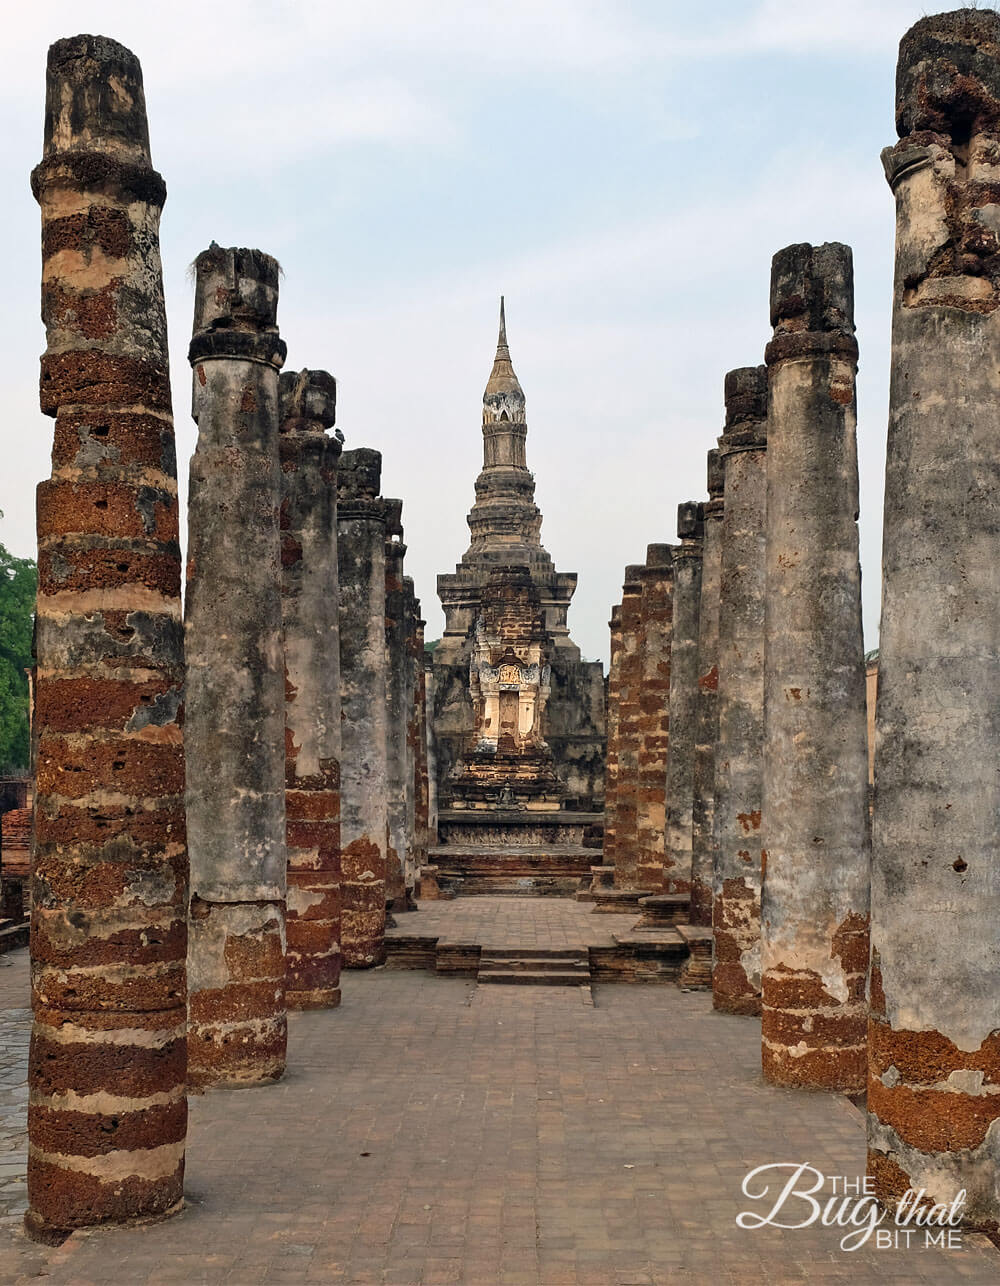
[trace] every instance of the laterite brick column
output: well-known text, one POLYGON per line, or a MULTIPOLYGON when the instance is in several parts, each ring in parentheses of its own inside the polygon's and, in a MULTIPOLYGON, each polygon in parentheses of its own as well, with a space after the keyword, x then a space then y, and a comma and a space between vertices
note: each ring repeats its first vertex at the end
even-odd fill
POLYGON ((725 503, 722 526, 719 625, 719 734, 716 756, 714 835, 715 851, 713 918, 714 943, 713 1002, 715 1009, 742 1014, 760 1013, 760 952, 761 816, 764 673, 764 633, 767 379, 765 366, 731 370, 725 380, 726 429, 719 443, 725 478, 725 503))
POLYGON ((681 543, 673 548, 673 620, 670 665, 669 707, 669 742, 666 792, 667 810, 664 868, 664 892, 690 895, 692 880, 692 822, 697 699, 699 624, 702 568, 703 506, 697 502, 686 502, 679 505, 677 531, 681 543))
POLYGON ((213 246, 196 258, 194 331, 189 351, 193 374, 192 414, 198 425, 198 443, 190 465, 185 641, 187 666, 187 809, 191 864, 189 967, 189 1082, 196 1087, 274 1081, 284 1072, 286 1041, 285 978, 285 717, 279 522, 281 491, 278 446, 278 384, 286 347, 277 332, 278 263, 258 250, 213 246))
POLYGON ((765 353, 769 370, 767 496, 763 830, 768 840, 761 906, 762 1058, 764 1075, 771 1083, 855 1092, 864 1089, 866 1069, 868 926, 870 868, 865 682, 859 555, 855 377, 858 351, 854 336, 852 256, 847 245, 792 245, 774 256, 771 279, 771 318, 775 334, 765 353))
POLYGON ((707 480, 709 499, 703 506, 703 530, 701 584, 698 631, 697 688, 695 712, 695 740, 693 770, 692 832, 692 882, 689 918, 692 925, 709 927, 712 922, 714 863, 714 841, 713 837, 716 747, 718 738, 718 673, 719 589, 721 562, 721 536, 723 509, 723 470, 718 450, 712 449, 707 454, 707 480))
POLYGON ((375 450, 361 448, 342 453, 338 478, 338 557, 340 584, 340 646, 343 723, 341 772, 342 960, 345 967, 361 968, 381 964, 385 959, 387 810, 387 681, 385 611, 385 563, 386 503, 378 497, 382 456, 375 450))
POLYGON ((639 787, 640 701, 642 654, 640 650, 642 573, 641 565, 628 565, 625 570, 621 611, 621 637, 617 731, 618 755, 615 826, 615 858, 614 887, 621 890, 639 890, 638 867, 637 799, 639 787))
POLYGON ((425 641, 425 620, 420 617, 421 605, 419 599, 414 599, 414 611, 412 643, 412 662, 414 673, 413 725, 413 788, 414 810, 413 837, 413 886, 408 886, 408 893, 415 893, 422 867, 428 863, 429 833, 429 790, 427 744, 425 641))
MULTIPOLYGON (((669 716, 673 604, 673 571, 670 545, 648 545, 646 563, 641 573, 639 652, 638 733, 639 738, 638 763, 637 822, 638 856, 637 887, 652 892, 664 891, 667 760, 670 733, 669 716)), ((672 881, 668 892, 687 892, 686 888, 675 888, 672 881)))
POLYGON ((421 842, 417 824, 418 764, 419 713, 418 696, 422 666, 418 658, 418 625, 420 636, 419 648, 423 650, 422 621, 419 621, 419 601, 416 597, 413 579, 404 576, 404 636, 406 695, 405 754, 404 779, 406 807, 405 820, 407 843, 404 865, 405 899, 401 909, 405 911, 416 909, 414 901, 417 873, 424 859, 420 856, 421 842))
POLYGON ((401 522, 403 501, 396 499, 385 500, 386 516, 385 557, 385 621, 387 721, 387 779, 388 845, 386 859, 386 901, 391 911, 406 911, 406 868, 409 846, 407 795, 407 733, 411 704, 408 691, 407 597, 403 571, 406 550, 401 522))
POLYGON ((615 866, 618 801, 618 776, 621 648, 622 643, 621 622, 621 605, 614 605, 609 622, 610 638, 610 651, 607 692, 604 826, 602 848, 602 861, 605 866, 615 866))
POLYGON ((285 792, 287 853, 286 1002, 289 1009, 330 1008, 340 1004, 340 781, 341 729, 336 508, 337 465, 342 442, 325 431, 335 424, 336 385, 327 371, 283 372, 279 380, 280 414, 282 611, 285 673, 285 792))
POLYGON ((876 726, 869 1052, 869 1171, 881 1196, 890 1201, 909 1188, 924 1189, 928 1201, 949 1202, 964 1187, 970 1223, 995 1227, 1000 1219, 1000 876, 1000 777, 997 770, 1000 697, 1000 454, 998 432, 1000 337, 997 183, 1000 176, 1000 17, 991 10, 964 10, 922 19, 902 38, 897 75, 896 119, 901 141, 882 156, 896 200, 897 238, 883 547, 883 587, 876 726))
POLYGON ((83 35, 57 42, 49 49, 43 159, 31 177, 42 214, 42 312, 48 344, 41 363, 40 409, 56 419, 51 479, 38 486, 37 680, 33 729, 37 774, 32 863, 32 1030, 29 1066, 27 1233, 40 1241, 57 1241, 72 1228, 170 1214, 181 1205, 185 1142, 185 968, 187 884, 182 733, 183 660, 176 472, 158 227, 166 190, 150 159, 141 69, 135 56, 112 40, 83 35))

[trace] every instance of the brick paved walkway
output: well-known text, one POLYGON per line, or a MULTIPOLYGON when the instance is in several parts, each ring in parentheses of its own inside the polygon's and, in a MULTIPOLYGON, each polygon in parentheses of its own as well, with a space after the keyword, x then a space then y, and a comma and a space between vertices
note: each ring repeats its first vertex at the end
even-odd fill
POLYGON ((623 933, 640 918, 634 908, 629 914, 594 914, 592 903, 577 903, 573 899, 552 897, 539 898, 479 895, 421 904, 419 912, 396 914, 396 928, 389 930, 388 936, 413 935, 437 936, 450 942, 473 943, 489 948, 510 947, 529 948, 533 947, 558 948, 613 945, 612 933, 623 933))
MULTIPOLYGON (((830 1174, 858 1175, 865 1155, 862 1119, 843 1098, 773 1089, 760 1082, 757 1022, 711 1013, 709 996, 666 986, 598 986, 595 1009, 584 1007, 571 989, 477 987, 474 982, 384 970, 346 976, 341 1010, 291 1016, 289 1074, 280 1085, 193 1098, 188 1157, 188 1207, 180 1217, 156 1226, 76 1235, 57 1251, 33 1245, 12 1227, 0 1228, 0 1284, 171 1283, 383 1283, 393 1286, 462 1283, 466 1286, 638 1286, 651 1283, 998 1282, 1000 1255, 983 1239, 966 1237, 963 1250, 839 1250, 836 1228, 744 1231, 735 1226, 745 1171, 766 1161, 808 1161, 830 1174)), ((5 1085, 23 1078, 27 954, 21 951, 10 968, 0 967, 0 1006, 22 1043, 0 1066, 5 1085)), ((23 1105, 0 1098, 0 1145, 23 1155, 23 1105)), ((512 918, 551 915, 549 904, 525 902, 502 910, 512 918)), ((434 908, 433 913, 489 914, 472 898, 434 908)), ((582 910, 564 902, 550 924, 582 910)))

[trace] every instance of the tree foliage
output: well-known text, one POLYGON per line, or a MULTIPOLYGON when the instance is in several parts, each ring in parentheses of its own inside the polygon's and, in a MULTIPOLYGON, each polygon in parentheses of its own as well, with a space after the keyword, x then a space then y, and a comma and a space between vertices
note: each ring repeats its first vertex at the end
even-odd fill
POLYGON ((28 719, 29 691, 26 671, 32 664, 32 640, 37 580, 36 564, 33 560, 15 557, 0 543, 0 771, 27 768, 29 763, 29 723, 28 719))

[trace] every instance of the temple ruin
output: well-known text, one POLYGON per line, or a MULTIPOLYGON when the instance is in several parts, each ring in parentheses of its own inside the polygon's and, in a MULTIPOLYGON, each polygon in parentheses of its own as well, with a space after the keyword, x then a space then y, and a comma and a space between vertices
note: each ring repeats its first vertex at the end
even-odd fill
POLYGON ((461 880, 465 891, 528 889, 571 892, 588 872, 594 853, 586 844, 599 826, 604 799, 605 694, 601 664, 583 661, 569 634, 567 614, 576 586, 576 574, 557 572, 540 539, 542 516, 534 501, 534 479, 526 464, 525 397, 511 363, 502 299, 498 345, 483 401, 483 468, 475 484, 476 499, 468 518, 472 541, 455 572, 438 576, 437 589, 445 615, 445 630, 432 655, 434 705, 428 716, 435 749, 439 846, 431 854, 434 865, 461 880))
MULTIPOLYGON (((866 657, 862 632, 853 253, 841 242, 788 244, 773 256, 769 300, 759 300, 763 361, 725 374, 723 433, 704 427, 707 495, 649 514, 649 545, 621 553, 621 601, 610 609, 610 667, 583 659, 567 623, 577 583, 546 552, 526 449, 526 399, 511 362, 502 297, 498 346, 482 403, 483 460, 461 563, 436 579, 445 632, 432 640, 417 591, 420 509, 382 494, 382 450, 345 443, 329 370, 287 370, 277 319, 280 265, 260 249, 211 245, 193 260, 192 407, 198 443, 191 459, 183 619, 177 478, 158 227, 166 186, 152 166, 141 69, 132 52, 100 35, 59 40, 48 51, 43 155, 30 180, 41 211, 43 352, 39 406, 55 423, 50 475, 37 490, 38 582, 30 776, 0 783, 0 951, 18 948, 30 912, 31 1029, 26 1102, 27 1235, 51 1246, 90 1226, 157 1222, 183 1207, 185 1154, 256 1106, 269 1142, 308 1076, 330 1076, 302 1110, 326 1172, 370 1160, 360 1215, 338 1221, 325 1188, 293 1193, 296 1219, 379 1248, 399 1231, 380 1184, 398 1155, 414 1242, 448 1245, 453 1224, 489 1222, 427 1142, 452 1134, 478 1185, 489 1168, 474 1152, 499 1138, 514 1183, 560 1188, 569 1182, 545 1153, 575 1130, 605 1130, 574 1221, 587 1224, 607 1207, 619 1254, 657 1168, 676 1173, 675 1064, 710 1068, 689 1093, 724 1164, 742 1112, 764 1120, 764 1135, 815 1139, 839 1120, 882 1209, 961 1207, 963 1230, 1000 1230, 1000 907, 996 704, 1000 701, 1000 383, 1000 13, 965 9, 920 19, 901 40, 896 82, 896 142, 881 157, 897 208, 880 640, 866 657), (431 1020, 399 995, 399 969, 468 981, 431 1020), (393 1116, 354 1117, 370 1052, 390 1074, 393 1116), (411 1085, 394 1060, 429 1048, 427 1026, 445 1041, 411 1085), (544 1086, 519 1079, 528 1054, 554 1030, 544 1086), (645 1040, 664 1012, 665 1058, 645 1040), (577 1016, 557 1008, 546 988, 564 988, 577 1016), (512 982, 527 998, 483 999, 512 982), (610 1021, 630 983, 625 1027, 610 1021), (636 1177, 632 1149, 655 1150, 636 1177)), ((541 1238, 518 1193, 501 1216, 498 1256, 516 1227, 532 1254, 541 1238)), ((212 1226, 214 1188, 180 1230, 212 1226)), ((228 1135, 214 1165, 243 1164, 228 1135)), ((460 1280, 449 1265, 420 1280, 460 1280)), ((653 1280, 626 1263, 619 1280, 653 1280)))

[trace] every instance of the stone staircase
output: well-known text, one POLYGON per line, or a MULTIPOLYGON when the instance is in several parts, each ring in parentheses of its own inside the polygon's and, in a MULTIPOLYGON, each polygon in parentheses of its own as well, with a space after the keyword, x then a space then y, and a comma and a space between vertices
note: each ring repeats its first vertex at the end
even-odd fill
POLYGON ((591 979, 589 955, 585 948, 492 948, 482 947, 476 981, 480 984, 534 985, 590 987, 591 979))

